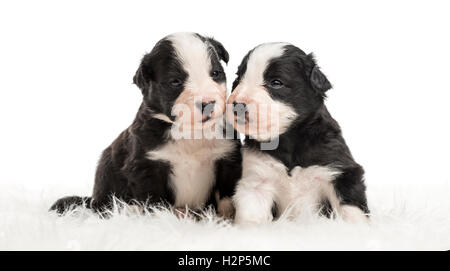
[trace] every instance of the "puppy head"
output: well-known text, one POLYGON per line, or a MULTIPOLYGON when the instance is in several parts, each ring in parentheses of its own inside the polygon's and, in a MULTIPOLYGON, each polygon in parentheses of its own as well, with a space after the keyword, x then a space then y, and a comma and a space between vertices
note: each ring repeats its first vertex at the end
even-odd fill
POLYGON ((221 43, 211 38, 204 37, 195 33, 175 33, 164 38, 157 43, 151 52, 144 56, 133 80, 136 85, 140 88, 144 97, 144 102, 153 113, 154 117, 170 123, 178 123, 186 129, 201 129, 220 119, 225 110, 226 88, 226 77, 220 59, 227 64, 229 58, 228 53, 221 43))
POLYGON ((317 66, 312 54, 307 55, 297 47, 286 43, 267 43, 258 46, 249 52, 244 58, 238 69, 237 77, 232 86, 232 92, 227 102, 227 120, 234 125, 238 131, 260 141, 266 141, 277 137, 285 132, 294 123, 299 123, 318 110, 323 103, 326 91, 331 88, 331 84, 317 66))

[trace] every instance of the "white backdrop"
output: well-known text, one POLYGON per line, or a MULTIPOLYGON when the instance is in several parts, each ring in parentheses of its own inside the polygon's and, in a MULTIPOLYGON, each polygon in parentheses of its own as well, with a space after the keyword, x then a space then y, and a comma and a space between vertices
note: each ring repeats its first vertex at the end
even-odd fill
POLYGON ((130 124, 138 108, 141 97, 140 91, 131 82, 141 57, 162 37, 173 32, 190 31, 213 36, 224 44, 232 57, 226 70, 230 87, 238 64, 247 51, 262 42, 277 41, 291 42, 307 52, 315 52, 320 66, 335 87, 329 91, 328 108, 343 128, 344 135, 357 161, 365 167, 368 185, 375 182, 404 183, 426 183, 449 182, 448 169, 448 155, 450 148, 449 67, 450 60, 449 5, 444 1, 373 1, 369 3, 365 1, 271 1, 141 1, 28 1, 1 1, 0 6, 0 153, 0 184, 17 184, 29 188, 65 186, 67 193, 89 193, 92 186, 96 163, 102 150, 124 129, 130 124))

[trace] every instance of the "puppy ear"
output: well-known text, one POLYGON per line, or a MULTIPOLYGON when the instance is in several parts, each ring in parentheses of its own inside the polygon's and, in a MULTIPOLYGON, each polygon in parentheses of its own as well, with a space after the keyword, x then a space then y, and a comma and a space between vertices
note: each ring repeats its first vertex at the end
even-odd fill
POLYGON ((308 77, 309 77, 309 81, 311 85, 315 90, 320 92, 323 93, 323 94, 333 86, 331 84, 326 77, 320 70, 316 62, 313 54, 312 53, 307 56, 309 64, 308 66, 307 64, 307 70, 310 71, 308 77))
POLYGON ((133 78, 133 83, 139 87, 143 93, 147 91, 149 87, 150 77, 150 72, 148 60, 144 57, 141 62, 133 78))
POLYGON ((227 51, 221 43, 216 40, 212 38, 208 38, 208 42, 213 46, 219 57, 222 61, 223 60, 227 65, 229 60, 229 55, 227 51))

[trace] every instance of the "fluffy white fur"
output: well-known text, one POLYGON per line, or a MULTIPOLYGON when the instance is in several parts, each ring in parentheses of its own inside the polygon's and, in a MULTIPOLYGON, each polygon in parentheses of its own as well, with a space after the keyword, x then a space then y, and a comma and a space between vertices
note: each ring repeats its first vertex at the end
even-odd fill
POLYGON ((172 167, 172 172, 170 185, 175 190, 177 195, 175 205, 177 207, 183 207, 186 205, 192 208, 202 208, 207 199, 214 184, 215 161, 221 158, 225 155, 233 150, 234 146, 231 141, 223 139, 202 140, 186 139, 182 139, 172 141, 158 149, 151 151, 147 153, 147 158, 153 160, 162 160, 171 161, 172 167))
POLYGON ((168 38, 173 44, 182 63, 183 67, 188 74, 188 84, 187 88, 198 89, 202 87, 201 84, 209 83, 211 80, 209 73, 210 73, 211 65, 210 59, 208 52, 207 44, 200 40, 194 33, 184 32, 181 32, 170 35, 168 38))
POLYGON ((59 217, 55 214, 47 212, 48 207, 58 198, 69 193, 78 194, 86 194, 90 192, 89 182, 71 186, 63 185, 50 185, 34 189, 13 185, 0 184, 0 250, 190 250, 400 250, 439 250, 450 249, 450 183, 441 184, 429 182, 423 185, 407 184, 396 186, 385 183, 377 183, 369 184, 368 192, 369 206, 372 211, 371 223, 367 224, 353 224, 344 222, 340 219, 334 220, 319 218, 312 214, 305 214, 293 221, 284 218, 268 225, 246 228, 235 226, 210 214, 206 214, 204 220, 197 222, 189 218, 179 219, 169 211, 160 211, 152 215, 143 215, 138 212, 116 212, 112 218, 104 220, 100 219, 88 210, 81 209, 64 217, 59 217))
POLYGON ((239 182, 233 199, 236 209, 236 224, 257 224, 266 223, 272 220, 272 208, 273 202, 277 202, 278 211, 284 213, 290 217, 295 217, 311 210, 319 210, 320 204, 324 199, 328 200, 333 208, 341 215, 344 220, 357 222, 366 221, 366 218, 360 209, 349 206, 341 206, 331 183, 340 172, 332 168, 317 166, 311 166, 306 168, 296 167, 291 171, 290 177, 284 165, 269 155, 260 152, 244 149, 243 154, 243 169, 242 178, 239 182))
POLYGON ((242 79, 242 82, 254 85, 264 85, 263 74, 266 68, 269 61, 274 58, 278 57, 282 55, 284 51, 284 46, 288 45, 288 43, 283 43, 277 42, 275 43, 266 43, 256 47, 249 57, 247 65, 247 69, 242 79))

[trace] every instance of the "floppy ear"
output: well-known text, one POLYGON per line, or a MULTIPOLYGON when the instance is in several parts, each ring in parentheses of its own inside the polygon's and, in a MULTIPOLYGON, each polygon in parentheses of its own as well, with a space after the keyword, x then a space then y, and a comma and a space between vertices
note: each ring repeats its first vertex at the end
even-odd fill
POLYGON ((311 85, 315 90, 320 92, 323 93, 323 94, 333 86, 331 84, 326 77, 320 70, 316 62, 313 54, 312 53, 307 56, 308 60, 308 65, 305 65, 307 70, 309 71, 307 74, 311 85))
POLYGON ((150 78, 150 74, 151 72, 149 66, 148 60, 146 56, 144 56, 133 78, 133 83, 135 84, 141 89, 142 93, 147 92, 149 87, 150 78))
POLYGON ((227 64, 228 64, 229 58, 229 54, 221 43, 212 38, 208 38, 208 42, 213 46, 219 57, 222 60, 227 64))

